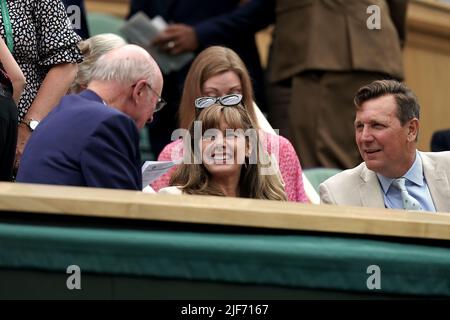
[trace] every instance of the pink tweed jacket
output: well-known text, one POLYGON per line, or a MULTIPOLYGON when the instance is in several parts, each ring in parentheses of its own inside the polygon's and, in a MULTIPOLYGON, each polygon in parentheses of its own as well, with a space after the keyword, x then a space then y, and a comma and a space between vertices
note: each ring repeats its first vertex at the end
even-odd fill
MULTIPOLYGON (((296 153, 291 143, 284 137, 264 132, 261 140, 264 148, 270 155, 274 154, 278 162, 280 172, 285 185, 285 190, 289 201, 298 202, 309 202, 304 190, 301 165, 296 153)), ((159 161, 171 161, 181 159, 183 154, 183 144, 181 138, 167 145, 160 154, 158 158, 159 161)), ((168 186, 171 175, 177 167, 173 167, 166 173, 152 183, 151 185, 155 191, 168 186)))

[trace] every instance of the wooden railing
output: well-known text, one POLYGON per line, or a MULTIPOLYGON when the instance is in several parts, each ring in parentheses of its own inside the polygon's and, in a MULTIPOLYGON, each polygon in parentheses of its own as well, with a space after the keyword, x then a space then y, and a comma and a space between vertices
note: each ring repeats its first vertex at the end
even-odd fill
POLYGON ((125 18, 128 14, 129 10, 130 0, 86 0, 85 2, 86 8, 88 12, 96 12, 107 13, 118 17, 125 18))
POLYGON ((121 219, 135 219, 174 222, 281 229, 368 235, 420 238, 450 240, 450 214, 442 213, 437 214, 357 207, 298 204, 285 202, 186 195, 180 196, 149 194, 134 191, 41 185, 12 183, 0 183, 0 212, 20 212, 77 216, 103 217, 121 219))

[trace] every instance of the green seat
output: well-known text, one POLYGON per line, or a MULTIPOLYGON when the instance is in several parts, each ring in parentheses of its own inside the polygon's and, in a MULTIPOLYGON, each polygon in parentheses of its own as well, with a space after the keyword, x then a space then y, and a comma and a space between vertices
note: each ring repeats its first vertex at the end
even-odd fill
POLYGON ((303 172, 310 182, 311 184, 318 193, 319 191, 319 185, 327 179, 332 176, 333 176, 343 170, 332 168, 314 168, 312 169, 304 169, 303 172))
POLYGON ((123 19, 108 14, 100 13, 89 13, 87 16, 87 20, 90 36, 106 33, 111 33, 123 36, 119 30, 125 22, 123 19))

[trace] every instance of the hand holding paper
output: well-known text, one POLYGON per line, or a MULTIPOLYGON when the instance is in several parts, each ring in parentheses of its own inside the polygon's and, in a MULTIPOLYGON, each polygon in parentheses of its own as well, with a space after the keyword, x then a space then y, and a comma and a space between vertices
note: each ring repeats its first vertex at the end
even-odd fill
POLYGON ((166 74, 179 70, 194 58, 193 52, 186 52, 190 47, 195 46, 196 38, 195 32, 190 26, 178 24, 168 26, 162 17, 158 16, 151 19, 144 13, 140 11, 131 17, 123 26, 120 30, 128 42, 141 46, 147 50, 157 62, 163 73, 166 74), (156 39, 161 37, 164 39, 171 39, 163 41, 156 39), (159 43, 164 44, 164 47, 157 45, 153 43, 159 43))
POLYGON ((171 24, 153 40, 152 45, 160 47, 163 50, 171 54, 179 54, 185 52, 194 52, 198 47, 198 41, 196 33, 194 29, 190 26, 183 24, 171 24))

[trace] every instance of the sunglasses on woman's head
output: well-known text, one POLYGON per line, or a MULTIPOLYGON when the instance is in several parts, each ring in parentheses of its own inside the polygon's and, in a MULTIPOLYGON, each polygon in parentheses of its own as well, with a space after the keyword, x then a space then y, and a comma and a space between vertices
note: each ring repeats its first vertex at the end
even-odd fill
POLYGON ((199 109, 202 109, 207 108, 213 105, 218 103, 222 105, 223 106, 235 106, 239 104, 242 100, 242 95, 240 94, 229 94, 231 95, 227 95, 220 97, 201 97, 196 99, 195 102, 195 107, 199 109))

